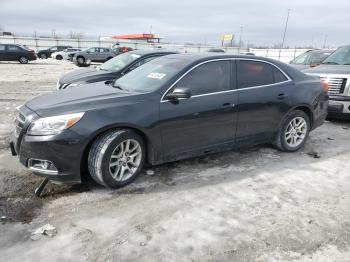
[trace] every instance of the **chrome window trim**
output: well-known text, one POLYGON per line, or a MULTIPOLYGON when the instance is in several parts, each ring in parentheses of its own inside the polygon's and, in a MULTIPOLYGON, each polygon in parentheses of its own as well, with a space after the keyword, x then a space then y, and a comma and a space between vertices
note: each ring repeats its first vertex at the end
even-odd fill
POLYGON ((218 58, 216 59, 208 60, 200 63, 192 67, 179 77, 163 94, 160 101, 161 103, 165 102, 169 102, 169 100, 165 100, 164 97, 180 80, 197 67, 207 63, 219 61, 233 61, 237 60, 244 61, 254 61, 261 62, 272 65, 273 66, 279 70, 287 79, 286 81, 265 85, 256 86, 248 87, 240 89, 234 89, 217 92, 208 93, 199 95, 191 96, 191 98, 224 93, 230 92, 234 92, 244 90, 254 89, 259 88, 278 85, 292 81, 288 74, 285 73, 281 68, 274 64, 268 61, 260 60, 262 59, 244 58, 218 58))

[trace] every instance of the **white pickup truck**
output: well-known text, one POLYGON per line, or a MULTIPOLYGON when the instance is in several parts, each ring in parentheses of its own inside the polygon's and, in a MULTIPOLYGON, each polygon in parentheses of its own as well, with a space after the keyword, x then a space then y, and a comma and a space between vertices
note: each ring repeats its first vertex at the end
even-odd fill
POLYGON ((329 92, 328 90, 330 101, 329 99, 328 117, 333 118, 350 118, 350 45, 340 47, 327 58, 324 60, 320 66, 314 68, 303 70, 304 73, 311 75, 315 75, 320 76, 321 80, 325 81, 329 87, 329 92))

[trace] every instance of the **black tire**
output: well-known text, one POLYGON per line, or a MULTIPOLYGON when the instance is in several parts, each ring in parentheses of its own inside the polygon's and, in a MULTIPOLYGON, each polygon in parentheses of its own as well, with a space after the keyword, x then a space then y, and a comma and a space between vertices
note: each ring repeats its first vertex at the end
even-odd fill
POLYGON ((20 57, 18 61, 22 64, 28 64, 29 61, 27 57, 23 56, 21 57, 20 57))
POLYGON ((98 183, 104 186, 111 188, 119 188, 124 186, 133 182, 140 173, 143 167, 145 161, 145 157, 146 153, 144 140, 140 135, 135 132, 131 130, 125 129, 118 129, 109 131, 99 136, 93 143, 88 156, 88 168, 92 178, 98 183), (141 160, 139 165, 134 173, 126 180, 122 181, 118 181, 112 177, 110 169, 110 163, 111 157, 114 151, 120 144, 128 139, 132 139, 137 141, 141 148, 141 160))
POLYGON ((63 56, 61 55, 57 55, 56 58, 56 60, 62 60, 63 58, 63 56))
POLYGON ((282 122, 280 126, 274 142, 273 143, 274 146, 278 149, 285 152, 293 152, 298 150, 302 147, 303 147, 308 137, 310 130, 310 119, 308 115, 304 112, 300 110, 294 110, 287 115, 282 122), (286 137, 286 133, 288 126, 291 122, 292 120, 297 118, 301 118, 305 120, 306 124, 306 131, 305 136, 303 139, 299 144, 295 146, 291 146, 287 141, 286 137))
POLYGON ((47 55, 45 54, 40 54, 40 59, 47 59, 47 55))
POLYGON ((80 56, 79 55, 76 59, 76 65, 80 67, 85 66, 86 66, 85 61, 86 61, 84 57, 80 56))

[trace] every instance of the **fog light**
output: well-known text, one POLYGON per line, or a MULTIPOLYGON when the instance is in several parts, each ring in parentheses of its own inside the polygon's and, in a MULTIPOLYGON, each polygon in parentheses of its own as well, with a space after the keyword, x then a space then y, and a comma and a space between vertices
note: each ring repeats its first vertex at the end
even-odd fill
POLYGON ((55 175, 58 174, 57 168, 55 166, 51 161, 45 160, 33 159, 29 159, 28 164, 29 169, 30 169, 35 172, 39 173, 55 175))

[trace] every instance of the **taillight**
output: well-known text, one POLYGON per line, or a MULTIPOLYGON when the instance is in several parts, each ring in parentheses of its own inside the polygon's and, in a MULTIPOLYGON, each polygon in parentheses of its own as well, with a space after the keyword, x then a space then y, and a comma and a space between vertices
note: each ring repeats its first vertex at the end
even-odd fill
POLYGON ((324 81, 321 81, 322 88, 323 88, 325 92, 328 92, 329 90, 329 86, 328 82, 324 81))

